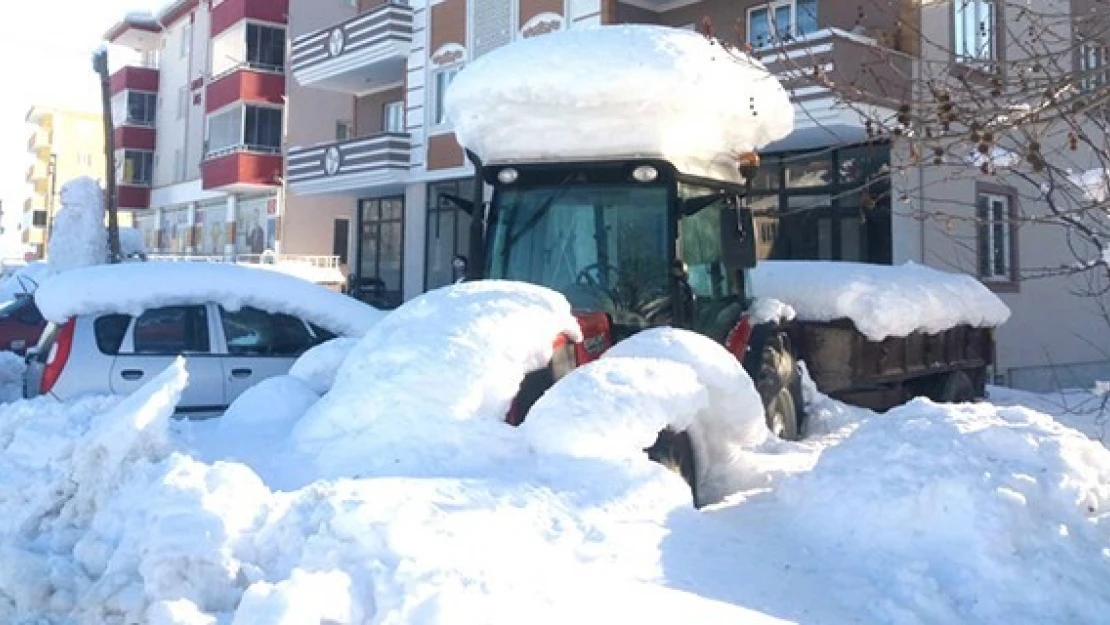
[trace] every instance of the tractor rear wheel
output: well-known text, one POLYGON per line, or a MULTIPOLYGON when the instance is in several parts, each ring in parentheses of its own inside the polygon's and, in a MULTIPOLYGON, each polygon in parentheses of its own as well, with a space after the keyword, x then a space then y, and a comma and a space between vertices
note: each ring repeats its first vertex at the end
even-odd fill
POLYGON ((668 429, 661 431, 654 444, 649 448, 645 450, 650 459, 679 474, 687 483, 691 490, 695 507, 698 507, 697 478, 697 464, 691 439, 687 432, 675 432, 668 429))
POLYGON ((777 332, 769 337, 764 347, 761 369, 755 384, 765 408, 767 426, 773 434, 784 440, 799 440, 804 416, 804 409, 801 390, 801 379, 796 360, 790 346, 789 338, 785 333, 777 332))

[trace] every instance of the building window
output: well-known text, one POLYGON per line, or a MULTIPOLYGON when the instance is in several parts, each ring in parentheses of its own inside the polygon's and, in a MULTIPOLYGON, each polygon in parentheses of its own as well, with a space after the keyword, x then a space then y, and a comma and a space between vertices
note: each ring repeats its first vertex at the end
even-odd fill
POLYGON ((954 5, 954 40, 957 59, 962 62, 978 63, 996 60, 997 36, 995 20, 995 4, 993 0, 955 0, 954 5))
POLYGON ((119 182, 123 184, 148 186, 152 183, 153 165, 153 153, 148 151, 125 150, 122 165, 122 174, 119 182))
POLYGON ((184 24, 182 31, 182 36, 180 48, 180 56, 183 58, 189 55, 191 48, 193 29, 192 23, 188 22, 184 24))
POLYGON ((32 213, 32 226, 38 228, 42 228, 46 227, 47 223, 47 211, 43 210, 34 210, 32 213))
POLYGON ((285 60, 285 28, 266 26, 250 23, 247 27, 247 62, 251 68, 277 72, 284 72, 285 60))
POLYGON ((133 91, 128 90, 127 95, 126 124, 140 126, 154 126, 156 117, 157 95, 153 93, 133 91))
POLYGON ((403 101, 393 101, 384 105, 383 116, 383 128, 384 132, 393 133, 401 133, 405 132, 405 113, 403 101))
POLYGON ((1080 88, 1085 92, 1093 91, 1110 84, 1110 48, 1102 44, 1086 43, 1081 46, 1080 59, 1080 88))
POLYGON ((977 199, 977 248, 979 276, 985 280, 997 282, 1016 282, 1013 241, 1014 231, 1013 197, 1005 194, 979 192, 977 199))
POLYGON ((277 153, 281 151, 282 137, 282 108, 247 105, 234 107, 208 117, 208 137, 206 143, 206 157, 210 158, 242 148, 260 152, 277 153))
POLYGON ((375 306, 390 308, 398 306, 402 299, 403 244, 404 224, 404 199, 400 197, 361 200, 359 204, 358 223, 359 234, 358 243, 358 263, 354 296, 375 306))
POLYGON ((432 119, 433 125, 442 125, 447 123, 446 111, 444 106, 446 91, 455 77, 462 68, 458 65, 438 70, 434 75, 433 89, 434 89, 433 99, 432 119))
POLYGON ((754 48, 763 48, 787 43, 798 37, 815 32, 817 28, 817 0, 781 0, 749 9, 747 16, 747 27, 748 43, 754 48))
POLYGON ((208 118, 208 138, 206 144, 206 155, 210 157, 233 150, 241 144, 243 125, 243 113, 241 107, 235 107, 213 115, 208 118))
POLYGON ((352 123, 349 121, 341 120, 336 122, 336 130, 335 135, 336 141, 347 141, 351 139, 353 135, 352 123))
POLYGON ((473 178, 430 183, 427 188, 428 203, 425 272, 425 291, 452 283, 455 278, 452 260, 458 255, 467 255, 469 251, 469 232, 471 220, 469 215, 445 196, 452 196, 471 201, 473 195, 473 178))
POLYGON ((244 138, 243 143, 251 150, 270 152, 277 152, 281 150, 282 132, 282 110, 278 108, 247 106, 245 112, 244 138))

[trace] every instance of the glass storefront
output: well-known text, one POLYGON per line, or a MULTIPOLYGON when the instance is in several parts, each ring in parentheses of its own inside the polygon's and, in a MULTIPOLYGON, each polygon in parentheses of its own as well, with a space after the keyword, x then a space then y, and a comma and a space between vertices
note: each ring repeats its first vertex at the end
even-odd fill
POLYGON ((391 308, 398 306, 402 302, 403 277, 404 197, 397 197, 364 199, 359 202, 357 218, 358 243, 357 254, 355 296, 378 307, 391 308))
POLYGON ((430 290, 452 283, 455 278, 453 264, 455 256, 468 254, 471 217, 446 197, 453 196, 470 201, 473 197, 474 179, 469 177, 464 179, 430 183, 427 188, 427 223, 425 265, 425 290, 430 290))
POLYGON ((261 255, 268 250, 273 251, 275 247, 274 235, 275 230, 272 226, 275 199, 271 196, 240 201, 237 207, 236 216, 236 233, 235 250, 237 254, 261 255))
POLYGON ((753 183, 751 196, 745 200, 762 221, 773 220, 775 225, 760 229, 773 237, 772 241, 762 241, 763 256, 773 259, 819 260, 839 260, 886 264, 892 262, 891 235, 891 203, 889 177, 890 147, 886 144, 870 144, 809 152, 763 155, 761 171, 753 183))
POLYGON ((164 253, 175 254, 186 254, 189 236, 188 211, 185 207, 163 210, 162 235, 160 248, 164 253))

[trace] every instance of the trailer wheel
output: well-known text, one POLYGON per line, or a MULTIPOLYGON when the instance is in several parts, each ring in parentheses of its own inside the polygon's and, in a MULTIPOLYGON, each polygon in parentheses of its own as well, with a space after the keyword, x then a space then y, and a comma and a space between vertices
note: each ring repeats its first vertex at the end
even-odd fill
POLYGON ((696 479, 697 474, 696 469, 697 465, 691 439, 687 432, 675 432, 668 429, 660 432, 654 444, 649 448, 645 450, 650 459, 679 474, 687 483, 690 487, 695 507, 699 506, 696 479))
POLYGON ((799 440, 804 413, 801 389, 801 380, 795 358, 791 349, 788 335, 780 332, 770 335, 764 348, 761 370, 756 385, 765 409, 767 426, 773 434, 784 440, 799 440))

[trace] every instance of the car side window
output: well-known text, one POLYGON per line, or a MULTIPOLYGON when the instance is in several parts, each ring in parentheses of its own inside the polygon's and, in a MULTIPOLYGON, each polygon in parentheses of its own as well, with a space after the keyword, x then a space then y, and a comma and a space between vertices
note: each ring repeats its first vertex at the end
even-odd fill
POLYGON ((297 357, 316 342, 304 321, 292 316, 283 314, 274 314, 250 307, 245 307, 234 312, 221 309, 221 318, 229 354, 241 356, 297 357))
POLYGON ((136 319, 133 334, 134 353, 141 354, 175 355, 183 353, 201 353, 210 351, 210 344, 206 309, 202 306, 170 306, 146 311, 136 319))
POLYGON ((94 333, 98 349, 103 355, 117 355, 119 351, 131 321, 132 316, 124 314, 109 314, 98 317, 94 322, 94 333))

